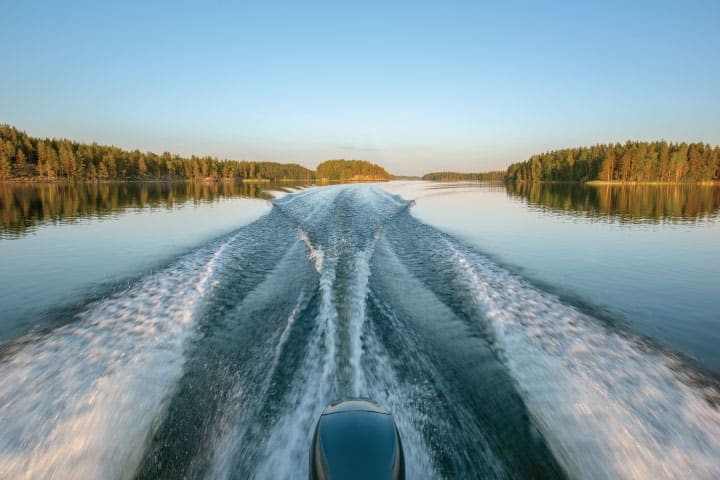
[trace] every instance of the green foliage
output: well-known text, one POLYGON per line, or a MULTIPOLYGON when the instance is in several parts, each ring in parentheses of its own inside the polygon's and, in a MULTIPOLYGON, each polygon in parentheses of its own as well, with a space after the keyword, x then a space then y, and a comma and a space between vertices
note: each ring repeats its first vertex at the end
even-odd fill
POLYGON ((514 181, 593 181, 648 182, 703 182, 720 180, 720 147, 701 143, 669 143, 664 141, 650 142, 633 142, 629 141, 625 144, 611 144, 558 150, 532 156, 528 161, 511 164, 507 171, 507 179, 514 181))
POLYGON ((505 171, 490 171, 492 172, 474 173, 444 172, 436 172, 425 174, 422 178, 422 180, 438 181, 503 181, 505 177, 505 171))
POLYGON ((381 166, 362 160, 341 160, 328 160, 318 165, 316 169, 316 175, 317 181, 325 183, 330 182, 374 181, 386 181, 390 180, 390 175, 381 166))
POLYGON ((64 139, 45 139, 33 138, 9 125, 0 125, 0 179, 17 178, 88 180, 138 179, 161 179, 165 180, 184 179, 200 180, 235 179, 295 180, 309 182, 315 178, 312 171, 296 164, 223 160, 207 156, 185 158, 165 152, 161 155, 137 151, 126 151, 113 146, 102 146, 95 144, 83 144, 64 139))

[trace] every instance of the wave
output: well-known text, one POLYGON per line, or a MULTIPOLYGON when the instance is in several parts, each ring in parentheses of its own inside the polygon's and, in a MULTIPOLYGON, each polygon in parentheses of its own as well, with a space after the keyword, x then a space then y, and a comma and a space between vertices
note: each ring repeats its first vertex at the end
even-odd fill
POLYGON ((473 248, 413 218, 408 210, 412 203, 370 184, 305 190, 274 200, 272 212, 248 227, 177 259, 170 267, 142 279, 122 293, 87 306, 77 320, 41 336, 27 337, 8 346, 0 368, 0 478, 37 478, 307 478, 308 448, 316 420, 327 404, 342 397, 366 396, 385 404, 394 414, 404 443, 408 478, 522 477, 633 478, 720 478, 720 416, 715 389, 701 386, 674 357, 567 304, 493 262, 473 248))
POLYGON ((601 322, 560 301, 556 296, 539 290, 480 255, 447 238, 446 245, 457 276, 465 285, 470 298, 480 307, 495 337, 495 348, 514 377, 535 418, 555 454, 574 478, 719 478, 720 473, 720 411, 707 400, 718 394, 694 381, 677 359, 650 346, 629 334, 612 330, 601 322))
POLYGON ((43 336, 22 339, 22 345, 0 364, 0 423, 3 432, 0 438, 0 478, 130 478, 141 459, 149 436, 157 426, 174 385, 182 373, 184 344, 192 332, 197 315, 213 286, 215 272, 222 264, 224 251, 233 238, 188 255, 166 269, 148 277, 127 291, 89 306, 74 323, 63 326, 43 336))

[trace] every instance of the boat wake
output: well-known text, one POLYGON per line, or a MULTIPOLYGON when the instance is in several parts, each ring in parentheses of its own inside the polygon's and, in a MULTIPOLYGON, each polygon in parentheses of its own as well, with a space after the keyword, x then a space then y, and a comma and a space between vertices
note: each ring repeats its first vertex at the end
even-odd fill
POLYGON ((75 322, 42 336, 24 338, 4 348, 12 350, 0 365, 0 478, 125 478, 130 476, 140 461, 148 438, 162 414, 175 383, 182 374, 184 344, 193 331, 193 325, 213 287, 214 278, 226 248, 235 239, 231 238, 181 259, 166 270, 150 276, 135 286, 113 297, 91 305, 75 322))
POLYGON ((456 239, 416 220, 409 212, 412 203, 370 184, 309 189, 275 199, 272 212, 228 236, 197 249, 109 298, 88 305, 75 321, 48 332, 5 343, 0 364, 0 478, 307 478, 308 450, 315 422, 327 403, 344 397, 363 396, 379 401, 395 414, 404 445, 408 478, 609 478, 720 478, 720 417, 715 389, 698 381, 699 375, 670 355, 640 339, 596 319, 527 282, 456 239))

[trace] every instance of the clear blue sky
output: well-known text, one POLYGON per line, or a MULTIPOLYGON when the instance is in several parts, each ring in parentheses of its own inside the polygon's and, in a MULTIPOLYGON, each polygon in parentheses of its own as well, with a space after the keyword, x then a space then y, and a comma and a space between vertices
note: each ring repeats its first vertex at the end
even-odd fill
POLYGON ((161 152, 208 154, 223 158, 292 161, 311 166, 327 158, 362 158, 380 163, 396 174, 417 174, 431 170, 479 171, 498 168, 547 149, 612 141, 661 139, 720 143, 720 0, 674 1, 398 2, 241 2, 127 1, 47 2, 1 0, 0 123, 9 123, 36 136, 54 136, 161 152))

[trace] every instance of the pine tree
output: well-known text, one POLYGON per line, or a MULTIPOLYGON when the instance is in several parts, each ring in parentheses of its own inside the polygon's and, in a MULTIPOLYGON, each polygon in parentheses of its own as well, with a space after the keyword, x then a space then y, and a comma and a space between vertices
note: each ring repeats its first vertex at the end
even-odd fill
POLYGON ((10 162, 8 157, 7 146, 0 144, 0 180, 4 180, 10 178, 10 162))

